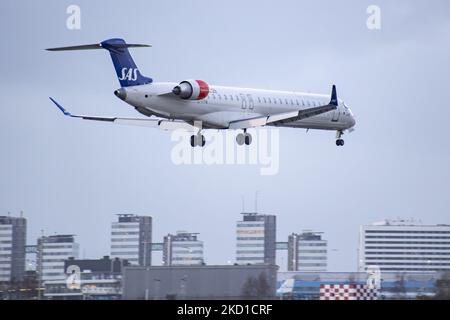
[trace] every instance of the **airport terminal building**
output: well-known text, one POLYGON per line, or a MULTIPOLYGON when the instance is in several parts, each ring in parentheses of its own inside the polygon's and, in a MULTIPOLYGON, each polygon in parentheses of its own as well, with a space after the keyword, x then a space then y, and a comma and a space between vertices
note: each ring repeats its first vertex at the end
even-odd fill
POLYGON ((374 265, 379 267, 382 272, 419 272, 442 271, 450 271, 450 225, 425 225, 417 221, 409 220, 385 220, 369 225, 360 226, 359 248, 358 251, 358 271, 363 272, 369 267, 374 265))

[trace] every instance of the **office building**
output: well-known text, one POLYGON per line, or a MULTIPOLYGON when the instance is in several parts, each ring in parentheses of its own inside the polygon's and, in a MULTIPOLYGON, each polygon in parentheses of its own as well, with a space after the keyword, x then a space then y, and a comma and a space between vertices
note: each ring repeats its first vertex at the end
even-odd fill
POLYGON ((327 271, 327 241, 323 239, 320 233, 309 231, 305 231, 300 234, 291 234, 288 238, 288 271, 327 271))
POLYGON ((419 222, 412 220, 386 220, 368 225, 360 226, 358 261, 358 267, 359 271, 363 272, 370 266, 374 265, 379 267, 381 271, 425 272, 428 271, 450 271, 450 225, 425 225, 419 222))
POLYGON ((152 216, 141 216, 130 214, 119 214, 117 221, 112 223, 111 238, 111 257, 116 258, 125 259, 133 265, 147 266, 151 265, 152 225, 152 216))
POLYGON ((37 270, 40 282, 44 283, 51 280, 60 280, 66 278, 65 271, 65 261, 71 257, 78 258, 79 250, 79 245, 75 241, 75 235, 53 235, 51 236, 43 236, 38 238, 37 247, 37 270))
POLYGON ((22 281, 25 273, 25 257, 26 235, 27 222, 25 218, 19 217, 0 216, 0 282, 22 281))
POLYGON ((163 262, 165 266, 186 265, 200 265, 204 263, 203 250, 203 242, 198 239, 198 233, 191 233, 184 231, 178 231, 175 235, 169 234, 164 237, 163 250, 163 262))
POLYGON ((276 264, 276 215, 267 215, 255 213, 242 213, 243 217, 242 221, 238 221, 236 233, 237 240, 236 259, 237 264, 276 264))

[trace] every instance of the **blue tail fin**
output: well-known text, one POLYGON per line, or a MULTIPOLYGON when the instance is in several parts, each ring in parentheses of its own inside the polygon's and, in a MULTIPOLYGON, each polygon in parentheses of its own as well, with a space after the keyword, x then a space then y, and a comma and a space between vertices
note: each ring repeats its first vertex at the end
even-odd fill
POLYGON ((128 44, 122 39, 114 38, 116 39, 109 39, 104 41, 99 44, 94 44, 77 46, 54 48, 46 49, 49 51, 64 51, 81 50, 104 49, 109 50, 116 72, 117 76, 121 86, 124 87, 148 84, 153 82, 153 78, 146 77, 141 74, 129 52, 128 48, 133 47, 149 47, 148 45, 136 44, 128 44))
POLYGON ((150 78, 146 77, 141 74, 129 52, 127 43, 122 39, 109 39, 101 42, 101 47, 109 51, 116 71, 117 76, 121 86, 124 87, 133 86, 151 83, 153 80, 150 78))

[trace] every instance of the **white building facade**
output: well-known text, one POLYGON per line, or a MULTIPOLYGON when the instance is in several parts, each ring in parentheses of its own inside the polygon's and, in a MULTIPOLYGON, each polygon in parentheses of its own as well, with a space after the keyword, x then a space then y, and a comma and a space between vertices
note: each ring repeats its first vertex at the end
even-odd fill
POLYGON ((152 226, 152 217, 148 216, 141 216, 129 214, 120 214, 118 217, 118 221, 112 223, 111 228, 111 258, 115 258, 126 259, 132 265, 136 265, 147 266, 151 265, 152 226))
POLYGON ((237 222, 236 235, 236 264, 275 264, 276 252, 276 216, 272 215, 266 215, 254 213, 243 213, 243 220, 237 222))
POLYGON ((309 271, 313 272, 323 272, 327 271, 327 241, 322 238, 321 234, 309 231, 305 231, 300 234, 291 234, 288 238, 288 271, 300 271, 305 272, 309 271))
POLYGON ((191 233, 184 231, 179 231, 174 235, 170 234, 164 237, 163 252, 163 261, 164 265, 169 266, 196 265, 202 265, 204 261, 203 241, 198 240, 198 233, 191 233))
POLYGON ((360 227, 359 245, 358 254, 358 268, 360 272, 364 271, 370 266, 377 266, 382 271, 400 271, 404 272, 433 271, 450 271, 450 225, 425 225, 419 222, 412 220, 384 220, 384 221, 360 227))
POLYGON ((37 270, 40 281, 44 283, 47 281, 60 280, 66 279, 65 268, 65 261, 71 257, 78 258, 79 254, 79 245, 75 241, 75 235, 53 235, 51 236, 43 236, 38 239, 37 250, 37 270))
POLYGON ((25 255, 26 233, 26 218, 19 217, 0 216, 0 282, 21 281, 25 271, 25 255))

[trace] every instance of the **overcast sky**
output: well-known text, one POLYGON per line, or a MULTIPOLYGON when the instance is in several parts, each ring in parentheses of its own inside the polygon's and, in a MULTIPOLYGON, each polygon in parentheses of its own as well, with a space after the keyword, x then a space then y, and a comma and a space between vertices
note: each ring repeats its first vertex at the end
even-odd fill
POLYGON ((198 232, 204 242, 207 263, 223 264, 235 258, 235 221, 240 218, 242 194, 246 197, 246 210, 253 210, 254 191, 259 190, 259 212, 277 214, 277 241, 286 241, 289 233, 310 229, 324 232, 330 248, 329 271, 355 271, 359 225, 387 218, 414 217, 428 224, 449 223, 450 189, 449 93, 450 79, 450 3, 446 1, 229 1, 4 1, 0 2, 2 40, 0 85, 2 100, 0 110, 0 214, 24 212, 28 220, 28 244, 34 244, 42 229, 47 234, 76 233, 84 257, 96 258, 109 253, 110 224, 118 213, 148 214, 154 217, 154 242, 161 242, 163 235, 181 230, 198 232), (306 91, 329 94, 331 84, 337 84, 339 96, 351 106, 357 121, 356 131, 345 136, 345 147, 335 147, 333 132, 280 129, 280 170, 276 176, 261 176, 258 165, 177 166, 172 163, 170 134, 153 129, 112 125, 64 118, 47 98, 53 96, 74 113, 109 116, 140 116, 112 94, 119 86, 107 51, 56 53, 43 51, 46 47, 94 43, 113 37, 122 37, 131 42, 152 44, 153 48, 133 50, 132 54, 142 73, 159 81, 180 81, 191 78, 203 79, 211 84, 272 89, 306 91), (381 7, 381 30, 371 31, 366 26, 366 9, 372 3, 381 7), (77 3, 81 8, 81 30, 66 29, 66 7, 77 3))

